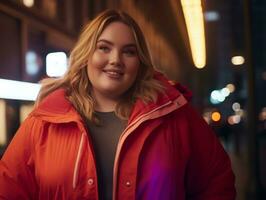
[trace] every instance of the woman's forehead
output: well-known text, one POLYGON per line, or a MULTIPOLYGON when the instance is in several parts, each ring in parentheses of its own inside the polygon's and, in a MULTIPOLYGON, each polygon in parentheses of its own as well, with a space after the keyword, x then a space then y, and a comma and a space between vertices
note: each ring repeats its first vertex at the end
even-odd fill
POLYGON ((135 44, 136 43, 134 35, 132 30, 129 26, 122 22, 113 22, 109 24, 108 24, 102 32, 99 37, 97 41, 108 41, 112 43, 122 43, 127 44, 127 43, 131 44, 135 44))

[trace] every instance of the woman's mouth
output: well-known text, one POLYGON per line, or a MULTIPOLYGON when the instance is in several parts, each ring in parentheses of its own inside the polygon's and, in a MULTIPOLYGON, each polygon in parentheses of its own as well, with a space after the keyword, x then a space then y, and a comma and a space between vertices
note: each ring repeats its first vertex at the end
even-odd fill
POLYGON ((109 69, 111 70, 103 70, 104 73, 108 75, 108 77, 112 78, 116 78, 117 79, 122 77, 123 76, 123 72, 119 70, 113 70, 109 69))

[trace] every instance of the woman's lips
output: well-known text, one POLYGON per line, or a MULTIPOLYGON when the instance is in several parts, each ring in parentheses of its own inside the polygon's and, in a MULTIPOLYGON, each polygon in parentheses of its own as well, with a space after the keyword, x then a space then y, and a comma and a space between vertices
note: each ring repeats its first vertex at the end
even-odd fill
POLYGON ((102 71, 108 75, 108 77, 114 78, 118 79, 116 78, 121 78, 123 74, 124 73, 119 70, 104 70, 102 71))

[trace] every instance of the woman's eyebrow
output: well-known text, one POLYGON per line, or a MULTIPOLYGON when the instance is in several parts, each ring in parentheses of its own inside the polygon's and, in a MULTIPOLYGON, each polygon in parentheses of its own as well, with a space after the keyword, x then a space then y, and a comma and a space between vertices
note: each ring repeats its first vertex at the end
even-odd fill
POLYGON ((107 43, 113 45, 113 43, 112 42, 105 39, 101 39, 97 41, 97 43, 102 42, 107 43))
MULTIPOLYGON (((102 42, 107 43, 111 45, 115 45, 110 41, 105 39, 101 39, 97 41, 97 43, 102 42)), ((125 44, 124 47, 135 47, 136 49, 136 44, 134 43, 127 43, 129 44, 125 44)))
POLYGON ((136 44, 132 43, 130 43, 123 46, 128 47, 132 47, 136 48, 136 44))

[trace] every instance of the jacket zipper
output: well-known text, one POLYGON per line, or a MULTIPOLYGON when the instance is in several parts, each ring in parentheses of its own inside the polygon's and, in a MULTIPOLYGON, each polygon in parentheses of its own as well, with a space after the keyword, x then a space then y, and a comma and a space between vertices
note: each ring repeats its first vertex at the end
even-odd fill
POLYGON ((124 142, 128 135, 134 131, 139 125, 146 121, 150 119, 158 118, 159 117, 167 114, 179 108, 185 104, 187 103, 187 101, 183 95, 178 96, 174 101, 169 101, 166 103, 152 110, 151 111, 140 116, 130 124, 129 124, 121 135, 119 139, 119 140, 116 153, 114 162, 113 181, 113 198, 111 199, 115 200, 117 197, 116 198, 117 188, 117 182, 118 164, 119 156, 124 142), (167 106, 169 105, 172 104, 170 107, 163 112, 159 112, 156 116, 156 111, 158 111, 167 106))
MULTIPOLYGON (((115 200, 116 199, 117 181, 118 163, 119 157, 122 147, 123 144, 128 135, 134 131, 138 126, 144 122, 149 119, 157 118, 161 116, 165 115, 179 108, 185 104, 187 103, 187 102, 183 95, 180 95, 178 98, 173 101, 169 101, 166 103, 152 110, 151 111, 140 116, 130 124, 128 125, 121 135, 119 139, 118 145, 115 157, 114 165, 113 180, 113 200, 115 200), (169 105, 172 104, 170 107, 163 112, 156 112, 169 105)), ((85 137, 83 129, 81 136, 80 142, 78 150, 78 154, 75 163, 73 178, 73 184, 72 182, 73 189, 75 189, 77 185, 79 171, 78 171, 81 159, 81 156, 84 144, 85 137)))
POLYGON ((79 146, 78 151, 78 153, 75 163, 73 178, 73 189, 75 189, 77 184, 78 174, 78 169, 80 164, 82 149, 83 149, 84 137, 84 133, 82 132, 79 146))

